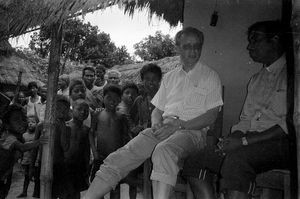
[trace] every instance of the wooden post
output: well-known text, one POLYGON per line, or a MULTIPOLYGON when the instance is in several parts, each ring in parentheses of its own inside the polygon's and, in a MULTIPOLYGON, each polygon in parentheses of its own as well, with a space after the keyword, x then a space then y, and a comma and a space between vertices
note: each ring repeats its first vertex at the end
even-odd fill
POLYGON ((41 183, 41 191, 40 198, 47 199, 52 199, 52 190, 53 168, 53 163, 54 141, 55 120, 56 96, 58 84, 58 80, 60 61, 61 52, 62 30, 62 25, 57 23, 52 25, 51 41, 50 54, 48 70, 48 79, 47 100, 45 118, 44 127, 45 131, 45 135, 49 138, 49 142, 47 144, 43 145, 42 162, 40 181, 41 183))
POLYGON ((297 174, 298 182, 297 187, 298 189, 297 198, 300 198, 300 192, 299 194, 300 187, 300 183, 299 185, 300 179, 300 127, 300 0, 296 0, 294 1, 292 18, 291 22, 293 34, 294 52, 295 80, 295 84, 294 107, 294 124, 296 128, 296 133, 297 155, 297 162, 298 176, 297 174))

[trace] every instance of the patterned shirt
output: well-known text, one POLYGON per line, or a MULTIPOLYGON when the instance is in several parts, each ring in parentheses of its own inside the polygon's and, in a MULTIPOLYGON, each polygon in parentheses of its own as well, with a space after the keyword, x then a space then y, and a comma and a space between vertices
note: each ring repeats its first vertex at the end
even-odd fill
POLYGON ((222 88, 220 80, 218 74, 213 70, 207 66, 199 62, 189 72, 185 72, 182 67, 176 68, 165 75, 161 83, 160 87, 158 91, 152 100, 152 104, 157 108, 164 112, 162 117, 169 116, 178 116, 182 120, 187 121, 197 117, 205 113, 209 110, 219 106, 223 105, 222 96, 222 88))
POLYGON ((240 122, 236 125, 232 127, 232 131, 240 130, 244 132, 251 131, 256 131, 260 132, 265 130, 277 124, 287 133, 286 118, 286 112, 287 114, 286 105, 287 77, 286 76, 286 61, 285 56, 283 56, 268 67, 264 67, 261 71, 253 76, 250 80, 248 87, 248 91, 247 95, 242 112, 240 116, 240 122))

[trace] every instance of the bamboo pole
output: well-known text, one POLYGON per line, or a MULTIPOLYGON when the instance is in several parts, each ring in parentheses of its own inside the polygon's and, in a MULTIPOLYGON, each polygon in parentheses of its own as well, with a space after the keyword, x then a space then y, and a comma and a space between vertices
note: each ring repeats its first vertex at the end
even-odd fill
POLYGON ((300 127, 300 0, 295 0, 293 6, 293 10, 291 23, 293 32, 294 50, 294 56, 295 82, 294 87, 295 85, 294 93, 295 91, 294 100, 294 123, 296 130, 297 155, 297 162, 298 176, 297 174, 298 182, 297 187, 298 189, 297 198, 300 198, 300 192, 299 194, 300 187, 300 183, 299 185, 300 179, 300 127))
POLYGON ((50 54, 48 70, 48 80, 47 99, 45 119, 44 126, 45 131, 45 135, 49 140, 47 144, 43 145, 42 162, 40 179, 41 185, 41 191, 40 198, 47 199, 52 199, 52 191, 53 169, 53 163, 54 141, 55 119, 56 96, 58 84, 59 67, 60 63, 61 50, 62 32, 62 26, 58 23, 52 26, 51 41, 50 54))

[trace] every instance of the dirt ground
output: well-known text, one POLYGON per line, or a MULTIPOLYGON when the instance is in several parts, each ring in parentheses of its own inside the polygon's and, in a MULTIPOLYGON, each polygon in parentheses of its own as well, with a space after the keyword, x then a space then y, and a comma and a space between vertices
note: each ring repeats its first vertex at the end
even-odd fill
MULTIPOLYGON (((11 186, 7 199, 16 199, 17 196, 22 192, 24 176, 23 177, 23 172, 22 168, 20 164, 16 164, 14 168, 13 177, 11 186)), ((121 187, 121 199, 129 199, 129 195, 128 192, 129 188, 127 184, 122 184, 121 187)), ((26 199, 37 199, 33 197, 32 196, 34 184, 32 181, 29 186, 26 199)), ((138 192, 137 199, 142 199, 142 195, 141 192, 138 192)), ((109 199, 109 198, 108 194, 105 198, 105 199, 109 199)), ((84 193, 83 191, 81 195, 85 194, 84 193)))

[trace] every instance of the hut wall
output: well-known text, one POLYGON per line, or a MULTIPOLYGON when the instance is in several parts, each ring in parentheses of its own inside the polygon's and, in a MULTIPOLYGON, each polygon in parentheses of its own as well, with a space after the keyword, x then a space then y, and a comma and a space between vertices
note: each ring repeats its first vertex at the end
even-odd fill
POLYGON ((247 45, 247 28, 256 21, 281 19, 281 0, 218 0, 213 1, 201 0, 186 0, 184 14, 184 27, 189 26, 196 27, 203 31, 205 38, 202 54, 202 61, 216 70, 219 74, 222 82, 225 87, 224 125, 224 129, 223 134, 226 135, 229 131, 231 126, 238 121, 240 112, 245 98, 247 85, 248 81, 252 75, 260 70, 261 64, 254 63, 249 56, 246 49, 247 45), (214 27, 210 26, 211 15, 214 11, 216 1, 217 1, 216 9, 219 15, 217 25, 214 27))

